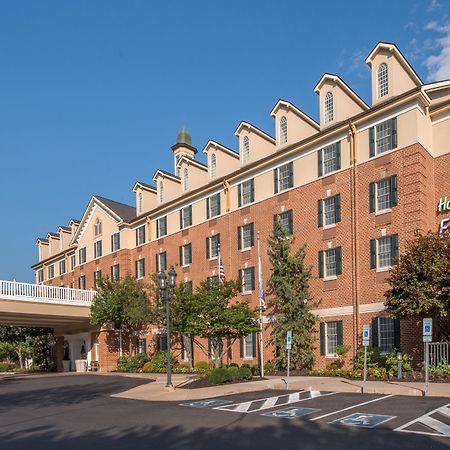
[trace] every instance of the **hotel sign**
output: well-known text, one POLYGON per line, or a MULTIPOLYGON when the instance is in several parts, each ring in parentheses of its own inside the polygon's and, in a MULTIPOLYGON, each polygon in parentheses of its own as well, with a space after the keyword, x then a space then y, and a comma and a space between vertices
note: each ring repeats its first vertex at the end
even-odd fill
POLYGON ((440 198, 438 204, 438 211, 439 213, 442 212, 450 211, 450 198, 446 196, 440 198))
MULTIPOLYGON (((450 235, 450 217, 448 218, 442 219, 440 222, 439 229, 439 233, 440 237, 443 237, 447 235, 450 235)), ((440 213, 450 211, 450 198, 447 196, 440 198, 438 204, 437 209, 438 213, 440 213)))

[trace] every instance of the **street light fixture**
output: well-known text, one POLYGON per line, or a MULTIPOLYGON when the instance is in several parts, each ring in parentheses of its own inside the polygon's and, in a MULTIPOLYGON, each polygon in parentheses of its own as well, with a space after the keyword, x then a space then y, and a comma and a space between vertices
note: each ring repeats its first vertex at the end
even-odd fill
POLYGON ((171 376, 171 366, 170 343, 170 300, 172 299, 173 291, 175 287, 177 274, 172 265, 169 271, 168 276, 168 280, 169 282, 167 287, 167 277, 164 271, 161 271, 158 276, 159 280, 159 285, 161 294, 161 298, 166 301, 166 321, 167 343, 167 378, 166 387, 173 387, 171 376))

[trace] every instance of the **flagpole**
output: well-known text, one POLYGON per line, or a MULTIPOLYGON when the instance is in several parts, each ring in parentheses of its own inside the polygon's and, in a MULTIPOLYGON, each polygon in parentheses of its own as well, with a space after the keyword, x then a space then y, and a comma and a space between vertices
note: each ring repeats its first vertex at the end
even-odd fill
POLYGON ((259 292, 259 314, 260 336, 260 365, 261 377, 264 378, 264 350, 263 329, 263 314, 262 316, 263 308, 263 299, 262 270, 261 266, 260 243, 260 237, 258 231, 257 238, 258 264, 258 270, 259 292))

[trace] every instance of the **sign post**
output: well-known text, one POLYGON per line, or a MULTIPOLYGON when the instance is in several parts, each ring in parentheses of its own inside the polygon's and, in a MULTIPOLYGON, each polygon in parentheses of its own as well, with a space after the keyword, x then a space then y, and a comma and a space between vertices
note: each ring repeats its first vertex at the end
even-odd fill
POLYGON ((290 353, 292 345, 292 331, 287 331, 286 339, 287 359, 287 375, 286 388, 288 391, 289 387, 290 365, 290 353))
POLYGON ((425 345, 425 359, 424 363, 425 367, 425 388, 424 395, 428 397, 429 385, 429 344, 432 340, 432 318, 423 318, 423 341, 425 345))
POLYGON ((367 347, 369 346, 370 334, 370 326, 366 323, 364 326, 363 324, 362 342, 364 349, 364 367, 363 380, 362 393, 365 393, 366 389, 367 373, 367 347))

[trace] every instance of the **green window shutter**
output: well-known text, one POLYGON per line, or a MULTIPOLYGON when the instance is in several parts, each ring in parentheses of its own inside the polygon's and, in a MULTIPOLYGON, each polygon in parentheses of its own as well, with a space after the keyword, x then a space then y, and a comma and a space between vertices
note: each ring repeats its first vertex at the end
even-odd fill
POLYGON ((279 215, 277 214, 276 213, 273 217, 274 221, 273 219, 274 223, 274 231, 275 229, 276 223, 277 223, 279 219, 279 215))
POLYGON ((113 242, 113 235, 111 235, 111 250, 112 252, 114 247, 113 242))
POLYGON ((343 345, 343 322, 344 321, 341 320, 337 321, 337 345, 343 345))
POLYGON ((374 182, 371 182, 369 185, 369 212, 371 213, 375 212, 375 187, 376 187, 374 182))
POLYGON ((323 251, 319 251, 318 254, 318 268, 319 278, 323 278, 324 276, 324 253, 323 251))
POLYGON ((209 208, 210 203, 210 199, 208 198, 206 198, 206 218, 209 219, 210 217, 210 206, 209 208))
POLYGON ((242 227, 238 226, 237 229, 237 233, 238 249, 239 251, 242 247, 242 227))
POLYGON ((338 195, 335 195, 335 222, 337 223, 341 221, 341 198, 340 194, 336 194, 338 195))
POLYGON ((240 339, 240 358, 244 358, 244 337, 241 336, 240 339))
POLYGON ((370 242, 370 268, 372 269, 376 269, 377 264, 376 245, 376 239, 371 239, 370 242))
POLYGON ((317 152, 317 157, 318 173, 318 177, 320 177, 323 175, 322 158, 322 153, 323 153, 322 149, 317 152))
POLYGON ((211 338, 208 338, 208 358, 211 358, 212 355, 211 350, 211 338))
POLYGON ((138 262, 136 259, 135 264, 135 276, 137 279, 138 275, 138 262))
POLYGON ((157 257, 155 259, 156 263, 155 261, 156 272, 158 273, 160 272, 159 261, 159 256, 158 254, 154 255, 157 257))
POLYGON ((378 322, 379 322, 377 317, 376 317, 372 319, 372 347, 379 347, 378 338, 378 322))
POLYGON ((220 234, 221 233, 217 234, 217 241, 220 246, 220 234))
POLYGON ((375 156, 375 128, 373 127, 372 126, 369 130, 369 156, 370 158, 375 156))
POLYGON ((145 275, 145 259, 142 259, 142 271, 144 277, 145 275))
POLYGON ((242 184, 238 184, 238 207, 241 207, 242 203, 242 184))
POLYGON ((252 291, 255 290, 255 269, 253 266, 251 269, 251 289, 252 291))
POLYGON ((342 247, 336 247, 335 252, 336 250, 336 273, 337 275, 341 275, 342 273, 342 247))
POLYGON ((210 238, 208 238, 210 237, 206 238, 206 258, 209 259, 210 257, 210 238))
POLYGON ((274 180, 274 192, 275 194, 278 193, 278 170, 277 168, 273 170, 274 180))
POLYGON ((189 225, 192 225, 192 205, 190 205, 189 208, 189 225))
POLYGON ((256 351, 256 344, 257 340, 256 337, 257 337, 255 332, 253 332, 252 335, 252 355, 254 359, 257 356, 256 351))
POLYGON ((136 246, 138 246, 138 227, 135 232, 136 242, 136 246))
POLYGON ((294 184, 294 179, 293 166, 293 162, 291 162, 288 164, 289 174, 289 188, 292 188, 294 184))
POLYGON ((192 262, 192 243, 189 243, 187 247, 189 252, 189 259, 188 263, 191 264, 192 262))
POLYGON ((254 246, 254 223, 252 223, 248 226, 250 226, 250 232, 251 242, 251 246, 254 246))
POLYGON ((219 192, 217 195, 217 197, 218 211, 218 215, 222 214, 221 213, 221 197, 219 192))
POLYGON ((238 282, 240 291, 242 292, 243 283, 242 278, 242 270, 238 270, 238 282))
POLYGON ((182 209, 180 209, 179 214, 180 225, 180 229, 184 228, 183 227, 183 213, 182 209))
POLYGON ((288 216, 288 225, 289 233, 292 234, 293 234, 294 230, 293 229, 293 211, 292 209, 287 212, 288 216))
POLYGON ((322 322, 320 324, 320 354, 321 356, 325 356, 325 324, 326 323, 322 322))
POLYGON ((392 207, 397 206, 398 200, 398 196, 397 189, 398 191, 397 182, 397 177, 398 176, 394 175, 390 177, 390 207, 392 207))
POLYGON ((395 234, 391 236, 391 263, 392 265, 396 264, 398 257, 398 234, 395 234))
POLYGON ((183 247, 181 246, 179 246, 179 263, 181 267, 183 264, 183 247))
POLYGON ((394 318, 394 348, 400 351, 400 344, 401 346, 400 337, 400 319, 396 318, 394 318))
POLYGON ((255 200, 255 194, 254 183, 254 179, 251 179, 251 202, 254 202, 255 200))
POLYGON ((340 170, 341 168, 341 143, 340 141, 336 143, 336 170, 340 170))
POLYGON ((323 225, 323 203, 322 199, 319 199, 317 202, 318 220, 318 227, 322 227, 323 225))
POLYGON ((391 148, 393 149, 397 148, 397 118, 395 117, 391 119, 391 148))

